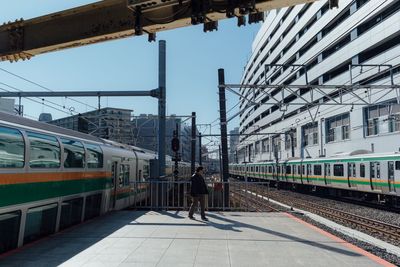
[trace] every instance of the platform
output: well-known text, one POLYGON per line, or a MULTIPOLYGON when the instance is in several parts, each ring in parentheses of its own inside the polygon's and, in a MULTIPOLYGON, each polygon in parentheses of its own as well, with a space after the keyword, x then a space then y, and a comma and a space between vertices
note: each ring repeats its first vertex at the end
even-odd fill
POLYGON ((44 239, 7 254, 0 258, 0 266, 96 266, 208 266, 328 266, 332 267, 357 266, 389 266, 386 262, 370 254, 301 221, 287 213, 242 213, 238 212, 208 213, 209 222, 187 219, 187 212, 119 211, 93 220, 44 239))

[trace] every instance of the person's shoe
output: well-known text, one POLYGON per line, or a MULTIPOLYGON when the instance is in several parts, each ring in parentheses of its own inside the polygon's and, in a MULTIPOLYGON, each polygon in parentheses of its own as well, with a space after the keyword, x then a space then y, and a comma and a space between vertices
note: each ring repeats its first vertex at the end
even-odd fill
POLYGON ((200 218, 204 221, 208 221, 208 218, 204 217, 200 218))
POLYGON ((189 215, 188 218, 192 220, 195 220, 195 217, 189 215))

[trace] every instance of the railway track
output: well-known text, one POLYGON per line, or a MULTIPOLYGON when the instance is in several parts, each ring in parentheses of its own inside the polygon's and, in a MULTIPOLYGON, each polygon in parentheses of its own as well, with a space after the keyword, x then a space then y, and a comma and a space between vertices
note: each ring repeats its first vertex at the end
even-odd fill
POLYGON ((237 204, 239 204, 239 208, 244 207, 246 211, 267 212, 279 212, 280 210, 272 206, 265 201, 261 196, 263 196, 261 192, 258 192, 261 190, 257 190, 257 193, 250 192, 247 190, 243 188, 230 188, 231 202, 232 200, 234 205, 232 206, 237 206, 237 204))
POLYGON ((400 243, 400 226, 394 225, 354 214, 344 211, 329 207, 324 206, 300 199, 292 198, 294 197, 283 196, 275 192, 271 192, 268 197, 277 201, 293 207, 308 211, 321 216, 327 218, 336 222, 367 233, 367 234, 371 234, 384 240, 390 241, 398 246, 400 243))

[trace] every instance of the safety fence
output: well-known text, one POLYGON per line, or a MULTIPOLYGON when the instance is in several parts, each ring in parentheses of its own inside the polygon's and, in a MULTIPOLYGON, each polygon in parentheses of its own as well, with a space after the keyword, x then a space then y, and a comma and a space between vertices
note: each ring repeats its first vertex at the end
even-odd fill
MULTIPOLYGON (((205 196, 205 202, 206 210, 213 211, 256 211, 254 206, 255 201, 268 201, 267 197, 269 190, 269 182, 239 182, 235 181, 225 182, 206 181, 209 194, 205 196)), ((188 210, 192 202, 192 198, 190 194, 190 181, 145 181, 143 182, 136 182, 132 184, 132 189, 135 197, 134 204, 134 208, 140 209, 161 210, 188 210)), ((260 207, 256 209, 260 212, 260 207)))

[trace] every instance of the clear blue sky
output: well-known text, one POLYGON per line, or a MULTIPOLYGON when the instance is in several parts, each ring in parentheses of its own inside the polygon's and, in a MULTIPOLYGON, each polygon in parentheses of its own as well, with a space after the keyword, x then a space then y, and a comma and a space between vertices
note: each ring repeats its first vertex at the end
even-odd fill
MULTIPOLYGON (((197 123, 208 124, 219 117, 219 111, 217 89, 218 80, 217 73, 218 68, 224 68, 226 83, 239 83, 246 63, 251 53, 251 44, 261 24, 237 28, 235 19, 219 21, 219 28, 218 32, 203 33, 202 25, 189 27, 158 33, 157 40, 167 40, 167 114, 185 115, 195 111, 198 117, 197 123)), ((20 61, 16 63, 0 62, 0 67, 38 83, 54 91, 69 90, 147 90, 156 88, 158 83, 158 42, 148 43, 146 35, 139 37, 135 37, 39 55, 28 61, 20 61)), ((7 1, 3 0, 0 4, 0 23, 22 18, 26 19, 97 1, 72 0, 68 1, 40 0, 33 1, 19 0, 7 1)), ((103 98, 101 105, 106 106, 133 109, 136 116, 142 113, 157 113, 157 100, 148 98, 103 98)), ((25 113, 37 118, 41 112, 51 112, 56 119, 68 115, 24 99, 25 113)), ((25 91, 38 91, 43 89, 0 71, 0 81, 25 91)), ((47 99, 67 107, 72 107, 78 112, 84 112, 92 109, 69 100, 59 99, 47 99)), ((228 109, 237 103, 238 98, 227 91, 228 109)), ((83 99, 78 99, 92 106, 97 106, 97 99, 83 99)), ((238 119, 234 119, 227 127, 231 129, 238 126, 238 119)), ((216 126, 213 130, 216 134, 220 128, 216 126)), ((0 88, 8 88, 0 84, 0 88)))

